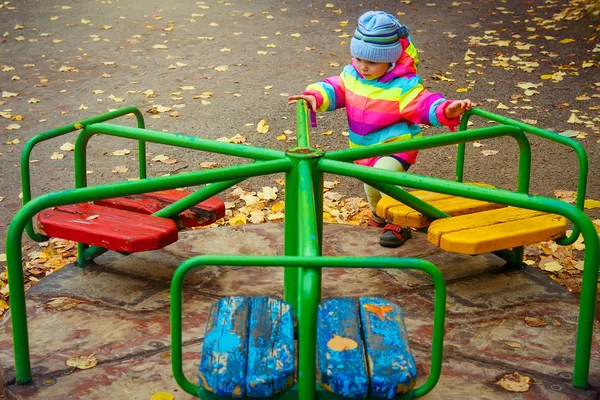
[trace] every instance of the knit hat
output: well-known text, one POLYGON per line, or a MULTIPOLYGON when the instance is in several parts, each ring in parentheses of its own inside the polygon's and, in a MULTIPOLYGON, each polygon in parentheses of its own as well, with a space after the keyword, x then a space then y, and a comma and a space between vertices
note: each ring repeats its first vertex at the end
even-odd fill
POLYGON ((369 11, 358 18, 358 26, 351 41, 350 47, 352 56, 369 61, 376 62, 395 62, 399 59, 402 52, 402 48, 399 39, 408 37, 408 28, 400 24, 395 17, 382 11, 369 11))

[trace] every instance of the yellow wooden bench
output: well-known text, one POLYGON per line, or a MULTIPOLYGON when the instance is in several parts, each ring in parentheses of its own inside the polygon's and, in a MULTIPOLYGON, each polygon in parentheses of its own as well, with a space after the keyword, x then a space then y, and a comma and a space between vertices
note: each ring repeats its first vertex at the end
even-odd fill
POLYGON ((562 216, 481 201, 420 190, 409 192, 413 195, 451 216, 452 217, 433 220, 388 196, 384 196, 377 205, 377 215, 386 217, 388 222, 398 225, 408 226, 417 229, 428 228, 427 238, 433 244, 447 251, 466 254, 480 254, 507 249, 559 238, 566 235, 567 220, 562 216))
MULTIPOLYGON (((421 190, 408 192, 409 193, 451 216, 456 216, 475 213, 483 211, 505 207, 505 205, 454 196, 421 190)), ((377 205, 376 212, 378 216, 385 217, 388 222, 398 225, 419 229, 428 227, 433 220, 410 207, 403 204, 389 196, 384 196, 377 205)), ((478 185, 480 186, 493 187, 486 185, 478 185)))

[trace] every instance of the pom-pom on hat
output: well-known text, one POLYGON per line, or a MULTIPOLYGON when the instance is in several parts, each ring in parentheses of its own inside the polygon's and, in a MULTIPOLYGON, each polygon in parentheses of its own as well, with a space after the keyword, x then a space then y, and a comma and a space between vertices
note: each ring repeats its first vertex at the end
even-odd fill
POLYGON ((395 17, 382 11, 369 11, 358 18, 358 26, 351 41, 350 47, 352 56, 369 61, 376 62, 396 62, 400 57, 402 49, 399 39, 408 37, 408 28, 398 22, 395 17))

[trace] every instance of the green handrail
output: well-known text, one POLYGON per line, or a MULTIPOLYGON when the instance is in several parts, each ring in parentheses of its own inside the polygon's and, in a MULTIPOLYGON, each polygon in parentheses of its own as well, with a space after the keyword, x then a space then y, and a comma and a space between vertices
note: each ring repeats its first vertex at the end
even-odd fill
MULTIPOLYGON (((145 126, 143 116, 139 109, 133 106, 129 106, 111 112, 53 129, 37 135, 26 142, 21 153, 20 163, 20 167, 22 190, 22 199, 24 204, 31 200, 31 188, 30 159, 33 148, 39 143, 79 130, 88 125, 113 119, 129 114, 134 114, 137 120, 138 128, 143 129, 145 126)), ((140 178, 146 178, 146 158, 145 143, 141 140, 138 145, 140 169, 140 178)), ((39 242, 48 240, 47 237, 37 234, 33 229, 31 221, 26 228, 28 236, 33 240, 39 242)))
MULTIPOLYGON (((204 266, 272 267, 297 268, 319 271, 323 268, 368 268, 415 269, 423 271, 431 277, 435 291, 430 371, 427 380, 421 385, 413 390, 411 398, 421 397, 433 389, 440 378, 442 362, 446 299, 446 286, 442 273, 431 263, 422 259, 406 258, 376 257, 365 258, 351 257, 302 256, 248 256, 224 255, 204 255, 190 258, 178 267, 171 282, 171 353, 173 374, 177 382, 187 393, 198 396, 203 389, 190 382, 183 373, 182 302, 183 304, 182 288, 185 277, 191 270, 204 266)), ((316 328, 311 328, 308 332, 301 330, 299 338, 299 376, 300 382, 298 386, 300 399, 305 400, 315 398, 315 375, 306 371, 305 366, 311 366, 310 371, 314 370, 316 364, 316 328), (315 351, 307 351, 307 349, 315 349, 315 351)), ((318 303, 317 296, 321 291, 305 289, 300 297, 306 297, 305 303, 318 303)), ((301 328, 306 323, 306 319, 300 321, 301 328)))
MULTIPOLYGON (((579 174, 578 179, 576 205, 580 210, 584 209, 588 172, 589 166, 588 157, 582 144, 574 140, 546 130, 503 116, 498 115, 478 108, 473 108, 465 113, 461 119, 460 128, 461 131, 466 131, 469 119, 473 114, 502 124, 506 126, 514 126, 524 131, 564 145, 573 149, 578 157, 579 165, 579 174)), ((458 181, 463 181, 465 151, 465 147, 462 143, 458 149, 456 177, 458 181)), ((578 239, 580 232, 576 226, 570 236, 556 241, 559 245, 569 245, 574 243, 578 239)))

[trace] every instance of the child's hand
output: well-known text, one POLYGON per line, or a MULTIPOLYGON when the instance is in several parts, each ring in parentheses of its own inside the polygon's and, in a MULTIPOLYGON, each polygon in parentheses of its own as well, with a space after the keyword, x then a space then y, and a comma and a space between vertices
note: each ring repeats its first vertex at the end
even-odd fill
POLYGON ((472 102, 468 99, 463 100, 458 100, 454 101, 447 106, 444 111, 444 114, 447 119, 453 119, 458 117, 462 115, 466 111, 472 108, 472 102))
POLYGON ((317 101, 314 95, 293 95, 288 97, 289 103, 287 104, 292 104, 299 100, 305 100, 312 111, 315 112, 317 111, 317 101))

